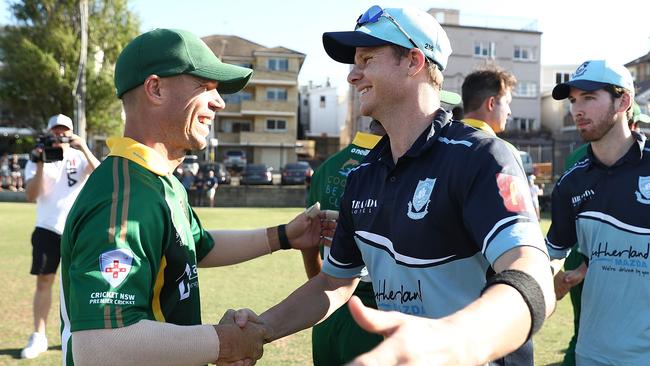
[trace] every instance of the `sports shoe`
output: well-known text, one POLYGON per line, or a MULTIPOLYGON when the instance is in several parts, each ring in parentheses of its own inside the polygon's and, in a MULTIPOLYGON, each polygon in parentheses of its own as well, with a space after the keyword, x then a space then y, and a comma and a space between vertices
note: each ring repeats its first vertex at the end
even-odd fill
POLYGON ((40 354, 48 350, 48 344, 47 339, 45 335, 37 332, 34 332, 30 337, 27 345, 21 352, 21 358, 31 359, 35 358, 40 354))

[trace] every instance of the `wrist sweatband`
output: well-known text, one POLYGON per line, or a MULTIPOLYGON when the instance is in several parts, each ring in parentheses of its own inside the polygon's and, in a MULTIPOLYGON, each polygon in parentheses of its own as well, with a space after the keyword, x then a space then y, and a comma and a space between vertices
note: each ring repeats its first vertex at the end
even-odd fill
POLYGON ((490 287, 497 284, 504 284, 512 287, 519 292, 529 309, 531 317, 531 328, 527 337, 526 341, 530 340, 532 336, 539 330, 544 322, 546 315, 546 307, 543 292, 537 281, 531 275, 519 270, 512 269, 500 272, 488 279, 486 284, 481 293, 482 294, 490 287))
POLYGON ((284 250, 291 249, 292 249, 292 247, 286 234, 286 226, 287 225, 283 224, 278 226, 277 230, 278 234, 278 238, 280 246, 280 248, 284 250))

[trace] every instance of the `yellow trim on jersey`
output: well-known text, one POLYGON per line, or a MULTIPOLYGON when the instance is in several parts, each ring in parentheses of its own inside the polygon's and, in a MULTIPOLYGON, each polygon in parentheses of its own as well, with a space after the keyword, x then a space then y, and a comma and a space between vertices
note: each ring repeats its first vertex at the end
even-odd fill
MULTIPOLYGON (((486 132, 491 135, 497 137, 495 131, 485 122, 477 119, 467 118, 462 120, 462 122, 470 126, 486 132)), ((506 143, 506 144, 515 155, 516 158, 522 166, 521 157, 517 148, 506 140, 500 139, 506 143)))
POLYGON ((154 317, 156 321, 165 322, 165 318, 162 312, 161 308, 160 299, 161 291, 164 285, 164 274, 167 264, 166 258, 164 255, 161 260, 160 267, 158 273, 156 277, 156 281, 154 285, 152 301, 152 310, 154 317))
POLYGON ((462 120, 462 122, 468 125, 491 134, 492 136, 496 136, 496 134, 489 124, 481 120, 469 118, 467 118, 462 120))
POLYGON ((381 140, 381 136, 361 132, 357 132, 351 144, 367 149, 371 149, 381 140))
POLYGON ((110 150, 109 156, 118 156, 128 159, 157 174, 163 176, 170 174, 170 170, 169 165, 165 159, 157 152, 153 149, 130 138, 126 137, 115 137, 107 139, 107 144, 111 151, 110 150))

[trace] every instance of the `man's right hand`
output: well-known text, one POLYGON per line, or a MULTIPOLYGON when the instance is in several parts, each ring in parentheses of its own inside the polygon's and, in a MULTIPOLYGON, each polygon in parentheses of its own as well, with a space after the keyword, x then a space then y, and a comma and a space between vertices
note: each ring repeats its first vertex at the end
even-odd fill
POLYGON ((257 360, 263 356, 263 345, 270 336, 271 332, 268 328, 264 326, 259 318, 252 310, 248 309, 235 310, 229 309, 223 316, 218 325, 215 325, 220 342, 219 359, 215 362, 219 365, 240 366, 254 365, 257 360))
POLYGON ((568 293, 570 289, 583 281, 587 271, 587 267, 585 263, 582 263, 580 266, 573 270, 565 271, 560 271, 555 275, 554 280, 554 285, 556 297, 556 300, 560 300, 568 293))
POLYGON ((263 356, 263 346, 267 336, 265 327, 259 324, 252 322, 248 322, 245 326, 240 328, 237 324, 220 324, 214 326, 219 338, 219 353, 216 362, 218 364, 252 365, 263 356))

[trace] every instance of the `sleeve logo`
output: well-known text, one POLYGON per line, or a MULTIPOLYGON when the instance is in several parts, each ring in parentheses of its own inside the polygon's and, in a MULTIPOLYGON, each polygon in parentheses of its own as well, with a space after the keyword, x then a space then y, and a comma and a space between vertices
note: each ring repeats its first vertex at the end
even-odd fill
POLYGON ((132 251, 128 249, 118 249, 106 252, 105 252, 100 255, 100 271, 103 278, 109 283, 112 288, 116 288, 120 286, 129 274, 132 267, 133 255, 132 251))
POLYGON ((526 181, 526 180, 520 177, 502 173, 498 173, 496 176, 497 184, 499 189, 499 193, 503 200, 506 209, 510 212, 532 212, 532 199, 529 186, 526 181))

